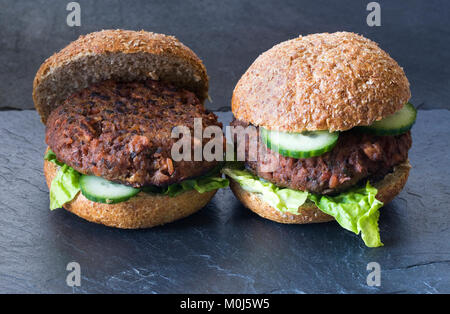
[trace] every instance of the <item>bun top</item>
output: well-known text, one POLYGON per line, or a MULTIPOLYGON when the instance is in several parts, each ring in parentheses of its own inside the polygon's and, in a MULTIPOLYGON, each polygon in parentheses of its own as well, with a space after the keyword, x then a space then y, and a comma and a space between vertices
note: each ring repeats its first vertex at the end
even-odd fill
POLYGON ((208 95, 208 78, 205 67, 195 53, 172 36, 141 31, 115 30, 104 30, 82 36, 57 53, 48 58, 40 67, 35 77, 33 87, 33 98, 35 106, 44 124, 51 111, 59 105, 72 94, 97 82, 111 79, 121 81, 132 81, 150 79, 165 81, 174 85, 194 92, 203 104, 208 95))
POLYGON ((374 42, 359 35, 347 32, 314 34, 296 38, 279 44, 259 56, 241 78, 235 88, 232 99, 232 110, 235 118, 269 129, 291 132, 298 132, 319 130, 342 131, 361 125, 369 125, 400 110, 410 97, 409 83, 402 68, 374 42))

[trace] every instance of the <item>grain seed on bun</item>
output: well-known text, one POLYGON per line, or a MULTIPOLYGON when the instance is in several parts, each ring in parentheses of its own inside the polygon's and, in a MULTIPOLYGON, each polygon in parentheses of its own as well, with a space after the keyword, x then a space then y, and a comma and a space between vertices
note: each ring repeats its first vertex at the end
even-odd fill
POLYGON ((35 77, 33 85, 33 98, 36 108, 44 124, 52 110, 62 103, 65 99, 77 91, 86 88, 91 84, 110 79, 124 81, 138 81, 148 79, 164 81, 194 92, 202 103, 207 99, 209 85, 206 70, 202 62, 193 51, 179 41, 175 37, 143 31, 117 30, 104 30, 82 36, 46 60, 39 69, 35 77))
POLYGON ((297 132, 321 130, 344 131, 360 125, 369 125, 401 109, 411 96, 408 81, 402 68, 374 42, 357 34, 345 32, 314 34, 300 37, 280 43, 259 56, 240 79, 235 88, 232 99, 232 111, 236 119, 269 129, 290 132, 297 132))

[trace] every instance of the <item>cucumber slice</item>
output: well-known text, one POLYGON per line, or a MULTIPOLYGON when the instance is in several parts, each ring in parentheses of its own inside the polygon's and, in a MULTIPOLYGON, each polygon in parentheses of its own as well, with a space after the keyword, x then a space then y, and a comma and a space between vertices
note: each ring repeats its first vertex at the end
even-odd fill
POLYGON ((88 199, 95 202, 110 204, 117 203, 125 201, 139 193, 140 189, 135 188, 112 182, 100 177, 86 175, 82 175, 80 179, 80 186, 82 194, 88 199))
POLYGON ((286 157, 298 158, 308 158, 321 155, 331 150, 336 144, 339 134, 338 132, 331 133, 327 131, 310 131, 299 133, 291 133, 267 130, 261 127, 260 130, 261 138, 268 148, 286 157))
POLYGON ((377 135, 397 135, 402 134, 410 130, 416 120, 417 112, 413 105, 407 102, 402 109, 391 115, 379 121, 374 122, 371 126, 362 126, 358 127, 359 130, 377 135))

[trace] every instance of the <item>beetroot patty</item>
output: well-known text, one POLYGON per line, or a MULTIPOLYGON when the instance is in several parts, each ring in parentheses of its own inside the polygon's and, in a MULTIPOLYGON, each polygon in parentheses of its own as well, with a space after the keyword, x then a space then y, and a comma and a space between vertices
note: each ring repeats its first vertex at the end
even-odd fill
MULTIPOLYGON (((375 180, 383 178, 387 173, 391 172, 394 166, 400 164, 408 158, 408 152, 412 143, 410 132, 396 136, 378 136, 360 133, 354 130, 340 133, 337 144, 331 151, 320 156, 302 159, 296 159, 283 156, 266 148, 258 136, 258 161, 249 161, 249 145, 246 145, 246 167, 257 176, 273 183, 278 186, 320 194, 332 194, 347 189, 363 179, 368 178, 375 180), (273 166, 270 172, 265 172, 269 163, 273 166)), ((245 122, 234 120, 231 125, 248 126, 245 122)))
POLYGON ((221 126, 214 114, 206 110, 193 93, 156 81, 148 80, 144 82, 123 83, 112 81, 106 81, 89 87, 69 97, 63 104, 53 111, 48 120, 46 132, 46 142, 60 160, 82 173, 100 176, 106 179, 137 187, 148 185, 163 186, 201 175, 217 165, 216 161, 211 162, 201 161, 184 161, 176 162, 171 159, 171 147, 178 139, 171 139, 172 127, 183 125, 189 128, 193 137, 194 118, 202 118, 203 128, 212 125, 221 126))

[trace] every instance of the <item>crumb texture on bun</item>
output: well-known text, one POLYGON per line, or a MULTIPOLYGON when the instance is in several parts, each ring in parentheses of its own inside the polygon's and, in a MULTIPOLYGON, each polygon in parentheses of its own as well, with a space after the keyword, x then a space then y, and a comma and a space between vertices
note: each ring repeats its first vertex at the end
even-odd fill
POLYGON ((193 51, 184 45, 174 37, 170 36, 142 31, 114 30, 104 30, 82 36, 57 53, 53 55, 42 64, 35 77, 33 85, 33 98, 35 106, 44 124, 52 110, 59 105, 68 97, 75 92, 87 87, 91 84, 110 79, 120 81, 136 81, 148 79, 159 80, 171 83, 178 87, 194 92, 202 103, 208 96, 208 79, 205 67, 202 62, 193 51))
MULTIPOLYGON (((248 208, 260 216, 267 219, 286 224, 295 224, 318 223, 331 221, 335 218, 324 213, 312 202, 308 200, 299 209, 300 214, 283 213, 269 205, 254 193, 246 191, 236 182, 229 177, 230 183, 230 188, 239 200, 248 208)), ((376 198, 386 204, 390 202, 394 197, 400 193, 407 181, 411 166, 407 160, 405 162, 394 167, 394 171, 386 176, 381 180, 372 184, 378 191, 376 198)))
MULTIPOLYGON (((96 203, 87 199, 80 193, 70 202, 64 205, 65 209, 86 220, 112 227, 127 229, 147 228, 165 224, 189 216, 204 207, 212 198, 215 194, 216 190, 208 192, 202 193, 192 190, 183 193, 175 197, 152 195, 142 192, 124 202, 113 204, 96 203)), ((48 161, 44 161, 44 172, 49 189, 51 184, 57 173, 58 167, 53 163, 48 161)))
POLYGON ((410 97, 409 83, 402 68, 374 42, 357 34, 345 32, 325 33, 302 36, 279 44, 259 56, 237 83, 232 98, 232 112, 237 119, 270 129, 291 132, 313 131, 317 130, 344 131, 360 125, 369 125, 400 110, 410 97))

